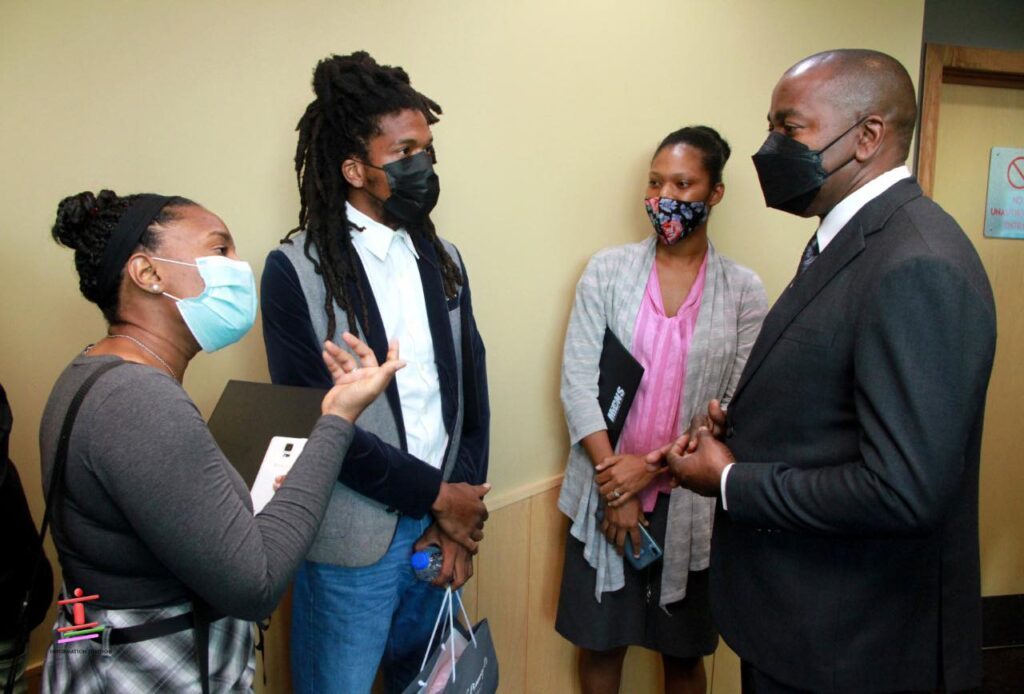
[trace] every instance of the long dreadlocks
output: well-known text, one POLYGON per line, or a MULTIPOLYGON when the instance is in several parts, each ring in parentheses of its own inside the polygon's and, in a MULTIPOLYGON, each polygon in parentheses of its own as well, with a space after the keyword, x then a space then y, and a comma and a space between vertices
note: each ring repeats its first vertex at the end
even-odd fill
MULTIPOLYGON (((324 282, 326 293, 324 308, 328 321, 328 337, 333 338, 336 328, 334 304, 345 311, 350 326, 357 326, 353 303, 345 285, 351 280, 356 285, 362 310, 359 317, 365 334, 368 328, 368 314, 363 285, 358 280, 358 260, 349 232, 354 226, 347 218, 345 205, 349 186, 341 171, 341 164, 346 158, 367 157, 367 142, 380 132, 379 118, 408 109, 421 111, 429 125, 438 122, 441 109, 438 104, 411 87, 409 76, 402 68, 380 65, 364 50, 345 56, 334 55, 319 62, 314 71, 313 86, 315 97, 298 123, 299 138, 294 162, 301 201, 298 225, 281 242, 289 242, 292 235, 300 231, 306 231, 304 253, 324 282), (311 247, 316 249, 317 258, 312 257, 311 247)), ((463 280, 459 269, 438 238, 432 221, 427 217, 414 231, 431 243, 440 259, 445 295, 454 298, 463 280)))

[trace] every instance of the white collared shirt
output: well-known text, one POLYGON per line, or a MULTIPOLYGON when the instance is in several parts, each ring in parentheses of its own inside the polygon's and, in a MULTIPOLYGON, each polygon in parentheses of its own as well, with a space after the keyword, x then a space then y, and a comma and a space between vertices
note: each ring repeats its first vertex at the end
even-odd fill
POLYGON ((394 376, 397 384, 409 453, 436 468, 441 468, 448 438, 444 428, 438 372, 422 284, 417 262, 418 253, 406 229, 392 230, 346 203, 346 213, 350 222, 364 231, 350 231, 353 244, 363 265, 389 341, 395 339, 399 341, 400 356, 408 365, 394 376))
MULTIPOLYGON (((902 165, 885 172, 865 184, 839 202, 823 219, 816 233, 819 247, 819 253, 824 251, 851 219, 868 203, 885 192, 898 181, 911 177, 911 173, 906 165, 902 165)), ((728 510, 726 499, 726 481, 733 464, 727 465, 723 471, 720 484, 722 510, 728 510)))
POLYGON ((816 233, 820 252, 824 251, 827 246, 856 214, 869 202, 882 194, 899 181, 912 176, 907 166, 901 165, 878 176, 851 193, 832 208, 822 221, 816 233))

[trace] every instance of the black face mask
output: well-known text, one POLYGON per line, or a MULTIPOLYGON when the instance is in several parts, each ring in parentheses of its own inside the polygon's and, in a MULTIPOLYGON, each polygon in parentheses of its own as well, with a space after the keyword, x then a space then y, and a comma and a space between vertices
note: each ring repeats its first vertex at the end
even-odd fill
POLYGON ((806 145, 791 138, 776 132, 771 132, 758 152, 752 156, 767 206, 797 215, 804 213, 817 195, 827 178, 853 160, 853 156, 829 173, 824 170, 822 162, 823 153, 864 121, 860 120, 820 150, 812 150, 806 145))
POLYGON ((436 205, 439 195, 439 179, 433 168, 434 158, 431 152, 423 151, 416 154, 384 165, 380 167, 367 163, 367 165, 384 171, 392 194, 383 203, 384 211, 397 221, 409 224, 417 224, 423 221, 436 205))

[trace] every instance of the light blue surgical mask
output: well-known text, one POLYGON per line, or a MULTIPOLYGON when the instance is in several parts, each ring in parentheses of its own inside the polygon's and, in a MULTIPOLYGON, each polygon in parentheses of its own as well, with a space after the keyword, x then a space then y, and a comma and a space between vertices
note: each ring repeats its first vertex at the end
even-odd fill
POLYGON ((253 326, 257 310, 257 296, 254 274, 248 263, 219 256, 204 256, 191 263, 156 257, 152 259, 176 264, 196 267, 205 284, 203 292, 196 297, 178 298, 164 291, 163 294, 176 302, 184 321, 203 350, 213 352, 239 341, 253 326))

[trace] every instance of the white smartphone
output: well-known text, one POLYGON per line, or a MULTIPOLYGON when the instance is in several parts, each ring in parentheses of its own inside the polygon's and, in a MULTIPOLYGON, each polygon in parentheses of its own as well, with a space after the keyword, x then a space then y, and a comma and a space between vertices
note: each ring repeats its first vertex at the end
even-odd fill
POLYGON ((258 514, 274 495, 274 481, 278 476, 288 474, 294 462, 302 451, 307 439, 276 436, 270 442, 251 490, 251 494, 254 510, 254 514, 258 514))

